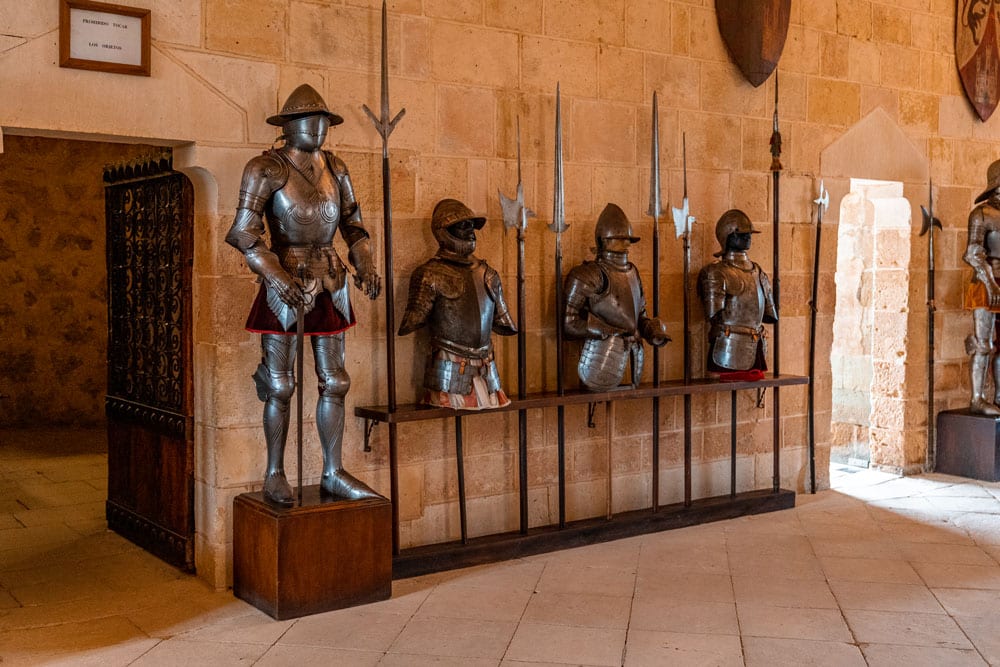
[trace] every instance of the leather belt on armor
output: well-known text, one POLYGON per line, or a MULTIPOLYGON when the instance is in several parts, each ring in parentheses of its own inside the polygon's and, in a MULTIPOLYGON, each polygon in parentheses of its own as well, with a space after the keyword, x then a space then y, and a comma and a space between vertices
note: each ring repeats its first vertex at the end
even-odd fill
POLYGON ((441 338, 433 340, 434 345, 442 349, 464 357, 481 359, 485 360, 493 358, 493 353, 490 345, 474 348, 466 346, 441 338))

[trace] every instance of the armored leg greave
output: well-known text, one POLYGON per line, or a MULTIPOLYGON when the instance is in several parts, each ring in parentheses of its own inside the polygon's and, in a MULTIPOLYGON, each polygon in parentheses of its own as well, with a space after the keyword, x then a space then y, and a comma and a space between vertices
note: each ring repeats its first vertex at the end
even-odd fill
POLYGON ((995 315, 986 309, 976 309, 973 314, 975 334, 966 338, 966 352, 971 355, 971 383, 972 393, 970 405, 970 411, 975 413, 993 416, 1000 416, 1000 410, 994 402, 987 398, 988 375, 992 369, 994 373, 994 383, 996 384, 996 372, 1000 364, 995 357, 993 346, 995 315))
POLYGON ((342 445, 345 415, 344 398, 350 387, 350 378, 344 367, 344 355, 343 334, 326 336, 312 336, 312 342, 316 372, 319 383, 316 419, 323 457, 323 469, 321 481, 321 491, 329 495, 354 499, 377 498, 378 494, 344 470, 342 462, 342 445))
POLYGON ((281 505, 292 505, 293 495, 284 470, 284 454, 289 422, 289 405, 295 386, 293 367, 295 358, 294 337, 262 333, 261 339, 262 361, 253 375, 259 398, 264 401, 263 422, 267 451, 267 465, 264 483, 264 496, 281 505))

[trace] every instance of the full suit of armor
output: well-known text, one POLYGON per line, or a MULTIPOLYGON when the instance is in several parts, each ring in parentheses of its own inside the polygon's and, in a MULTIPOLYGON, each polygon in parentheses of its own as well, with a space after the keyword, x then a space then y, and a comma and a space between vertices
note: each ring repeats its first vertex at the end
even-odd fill
POLYGON ((349 248, 349 260, 356 270, 355 284, 374 300, 382 288, 346 165, 332 153, 321 149, 329 127, 344 120, 328 110, 319 93, 305 83, 291 94, 280 113, 267 119, 268 124, 282 126, 284 144, 250 160, 244 170, 237 212, 225 241, 244 254, 248 267, 261 278, 262 284, 247 321, 247 329, 261 334, 262 361, 253 375, 259 398, 265 403, 263 419, 267 449, 267 466, 263 490, 265 497, 281 505, 292 505, 292 492, 284 471, 284 453, 289 423, 289 404, 294 391, 295 330, 298 306, 304 308, 304 332, 310 337, 319 385, 316 419, 323 456, 321 493, 355 499, 379 496, 342 468, 342 441, 344 422, 344 398, 351 384, 344 367, 344 331, 355 323, 348 292, 346 269, 331 244, 338 228, 349 248), (270 238, 270 248, 264 242, 265 225, 270 238))
POLYGON ((485 218, 476 215, 462 203, 453 199, 444 199, 437 204, 432 215, 432 231, 440 247, 435 256, 417 268, 411 276, 406 310, 398 334, 406 335, 424 326, 429 326, 432 348, 423 379, 424 403, 458 409, 477 409, 506 406, 510 402, 502 389, 494 357, 491 332, 512 336, 517 330, 505 301, 498 273, 484 261, 474 255, 476 240, 475 231, 485 225, 485 218))
POLYGON ((714 254, 719 260, 702 268, 698 281, 698 288, 709 323, 707 371, 725 374, 736 373, 741 379, 745 373, 748 378, 761 376, 766 368, 766 342, 763 324, 777 322, 777 314, 769 279, 760 266, 748 258, 746 252, 750 248, 752 234, 759 233, 742 211, 732 209, 721 216, 716 226, 716 236, 723 250, 714 254))
POLYGON ((631 225, 624 212, 616 204, 608 204, 600 215, 595 228, 596 258, 570 269, 565 281, 565 307, 563 325, 567 338, 584 340, 578 367, 578 374, 584 386, 593 391, 607 391, 620 385, 626 369, 630 369, 630 384, 638 387, 644 360, 642 340, 659 347, 670 341, 662 321, 647 316, 644 296, 637 267, 628 260, 628 248, 641 239, 633 235, 631 225))
POLYGON ((969 214, 967 248, 963 258, 974 270, 973 278, 966 291, 965 308, 973 310, 974 333, 966 338, 966 351, 971 357, 971 381, 972 393, 969 410, 975 413, 992 416, 1000 416, 1000 389, 996 381, 1000 374, 1000 359, 997 355, 996 324, 996 314, 1000 309, 1000 286, 996 280, 1000 271, 1000 183, 1000 160, 989 166, 987 175, 988 187, 976 200, 976 205, 969 214), (992 369, 994 392, 992 400, 987 397, 987 386, 992 369))

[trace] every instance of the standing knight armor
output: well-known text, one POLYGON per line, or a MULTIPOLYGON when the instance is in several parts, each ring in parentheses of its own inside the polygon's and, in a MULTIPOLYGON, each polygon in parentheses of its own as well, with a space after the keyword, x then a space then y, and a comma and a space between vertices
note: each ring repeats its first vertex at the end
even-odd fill
POLYGON ((294 501, 284 470, 284 453, 289 423, 290 401, 295 389, 295 330, 300 306, 304 310, 304 333, 310 337, 319 387, 316 420, 323 455, 322 494, 355 499, 379 496, 342 467, 342 442, 345 414, 344 399, 351 381, 344 367, 344 331, 356 323, 348 292, 347 272, 332 244, 338 228, 349 249, 348 259, 357 271, 353 282, 373 300, 382 288, 346 165, 332 153, 322 149, 329 127, 344 122, 340 116, 329 111, 320 94, 306 83, 291 93, 279 114, 269 117, 267 123, 281 127, 284 144, 250 160, 244 169, 237 212, 225 241, 244 254, 248 267, 259 276, 262 283, 246 323, 247 330, 261 334, 262 360, 253 376, 258 396, 264 403, 263 421, 267 448, 267 464, 263 492, 265 497, 285 507, 294 501), (270 238, 270 248, 264 241, 265 230, 270 238))
POLYGON ((621 385, 626 369, 630 370, 630 383, 633 388, 639 385, 643 364, 643 339, 658 348, 670 341, 663 322, 647 316, 645 301, 637 267, 628 260, 628 247, 641 240, 633 234, 630 222, 618 205, 608 203, 599 217, 595 228, 596 258, 575 267, 568 273, 565 283, 565 308, 563 324, 567 338, 584 340, 578 367, 578 374, 584 386, 593 391, 607 391, 621 385))
POLYGON ((975 271, 965 294, 965 308, 973 311, 974 333, 966 337, 966 351, 971 357, 971 393, 970 412, 991 416, 1000 416, 1000 387, 997 382, 1000 372, 1000 359, 997 355, 996 314, 1000 309, 1000 286, 996 280, 1000 271, 1000 159, 989 165, 987 175, 988 187, 975 201, 976 205, 969 215, 967 248, 963 258, 975 271), (989 377, 992 371, 994 390, 992 400, 987 396, 989 377))
POLYGON ((439 245, 437 255, 415 269, 411 276, 406 310, 398 334, 405 335, 425 326, 429 327, 432 347, 424 375, 425 403, 458 409, 478 409, 504 406, 511 403, 502 390, 495 360, 491 334, 514 335, 517 330, 504 299, 499 274, 484 261, 475 256, 476 230, 481 229, 486 221, 456 199, 444 199, 437 204, 432 215, 432 231, 439 245))
POLYGON ((769 279, 760 266, 747 257, 752 234, 759 233, 744 212, 732 209, 722 215, 716 224, 716 237, 722 249, 714 254, 719 260, 702 268, 698 281, 698 290, 709 322, 707 371, 721 374, 724 379, 760 379, 766 369, 766 341, 763 323, 775 323, 778 317, 769 279))

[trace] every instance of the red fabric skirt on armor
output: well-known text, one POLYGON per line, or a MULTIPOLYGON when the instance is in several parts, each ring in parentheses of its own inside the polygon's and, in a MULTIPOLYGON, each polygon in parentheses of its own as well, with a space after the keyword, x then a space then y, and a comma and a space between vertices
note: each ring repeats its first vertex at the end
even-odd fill
MULTIPOLYGON (((328 292, 322 291, 317 295, 315 305, 305 316, 304 329, 305 335, 334 335, 345 331, 357 323, 352 311, 349 320, 345 320, 334 306, 328 292)), ((291 335, 295 335, 296 331, 294 326, 288 331, 284 330, 277 318, 267 305, 266 298, 266 287, 262 284, 248 316, 245 329, 253 333, 291 335)))

